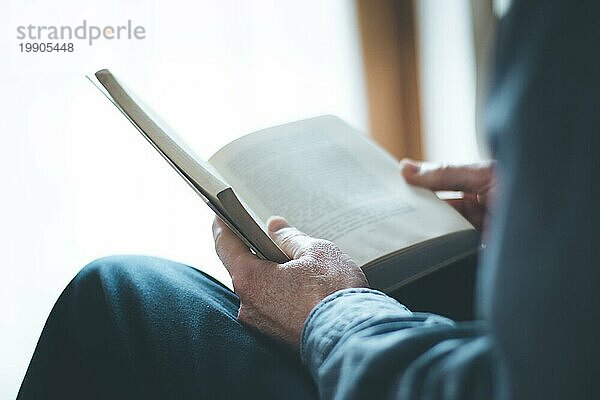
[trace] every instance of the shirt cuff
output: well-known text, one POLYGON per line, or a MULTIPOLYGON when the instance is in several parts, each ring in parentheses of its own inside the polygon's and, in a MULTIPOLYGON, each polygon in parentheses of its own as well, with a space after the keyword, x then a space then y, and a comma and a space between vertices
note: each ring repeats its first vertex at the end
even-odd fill
POLYGON ((301 336, 301 359, 310 369, 319 366, 344 335, 349 335, 364 324, 369 324, 369 320, 376 319, 380 316, 396 315, 401 314, 404 318, 412 315, 411 311, 392 298, 379 291, 366 288, 353 288, 340 290, 326 297, 313 308, 304 324, 301 336))

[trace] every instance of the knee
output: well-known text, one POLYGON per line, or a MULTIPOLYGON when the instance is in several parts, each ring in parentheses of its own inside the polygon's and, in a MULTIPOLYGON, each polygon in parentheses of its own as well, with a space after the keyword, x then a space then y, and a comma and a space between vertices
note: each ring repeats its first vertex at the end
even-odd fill
POLYGON ((103 297, 110 293, 118 292, 125 286, 129 286, 135 276, 138 276, 144 272, 139 270, 139 266, 144 263, 143 257, 139 256, 106 256, 93 261, 83 267, 73 280, 70 285, 75 292, 94 292, 102 295, 103 297))
POLYGON ((138 301, 137 288, 141 287, 149 278, 143 266, 148 263, 145 259, 150 257, 134 256, 109 256, 92 261, 81 269, 62 294, 63 301, 68 304, 68 309, 72 319, 78 321, 78 327, 100 327, 97 323, 89 320, 98 317, 101 322, 104 315, 119 313, 125 307, 132 305, 132 302, 138 301))
POLYGON ((121 276, 125 274, 128 267, 131 263, 129 260, 130 256, 107 256, 95 260, 83 267, 75 277, 73 281, 78 285, 89 283, 97 283, 107 279, 111 279, 117 276, 121 276))
POLYGON ((112 340, 114 334, 115 322, 124 316, 126 307, 132 304, 130 294, 135 286, 130 270, 132 265, 140 264, 138 257, 130 256, 111 256, 98 259, 85 266, 75 277, 63 292, 57 303, 61 304, 60 309, 69 326, 69 334, 76 340, 80 341, 87 350, 104 348, 105 340, 112 340))
POLYGON ((179 289, 179 296, 189 292, 194 293, 200 290, 206 293, 224 293, 228 296, 233 298, 232 294, 219 283, 204 273, 185 265, 160 258, 147 256, 111 256, 98 259, 85 266, 71 282, 69 292, 79 298, 94 298, 108 302, 141 301, 160 292, 171 292, 173 288, 179 289))
POLYGON ((76 275, 71 284, 76 288, 92 291, 101 290, 105 296, 125 291, 144 291, 160 285, 178 281, 183 275, 194 274, 192 268, 184 265, 157 257, 134 255, 120 255, 100 258, 89 263, 76 275))

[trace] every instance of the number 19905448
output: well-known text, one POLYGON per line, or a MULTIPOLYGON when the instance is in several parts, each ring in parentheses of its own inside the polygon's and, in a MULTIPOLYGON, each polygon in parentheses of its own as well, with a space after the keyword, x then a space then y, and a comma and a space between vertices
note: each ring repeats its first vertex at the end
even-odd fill
POLYGON ((28 43, 19 43, 20 52, 74 52, 74 43, 50 43, 52 42, 44 43, 39 43, 35 42, 31 43, 27 42, 28 43))

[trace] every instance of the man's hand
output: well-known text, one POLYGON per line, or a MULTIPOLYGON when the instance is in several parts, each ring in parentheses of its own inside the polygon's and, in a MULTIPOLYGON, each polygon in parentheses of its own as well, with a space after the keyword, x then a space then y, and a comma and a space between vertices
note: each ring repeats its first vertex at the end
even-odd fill
POLYGON ((485 162, 467 165, 441 165, 419 162, 405 158, 401 163, 401 172, 408 183, 435 191, 462 191, 464 194, 462 199, 452 199, 446 201, 464 216, 476 229, 482 230, 490 202, 490 198, 493 198, 496 187, 493 171, 493 162, 485 162))
POLYGON ((312 308, 326 296, 341 289, 357 287, 368 287, 368 283, 361 269, 333 243, 310 237, 290 226, 282 217, 270 218, 268 225, 269 235, 292 260, 284 264, 280 264, 260 259, 250 251, 246 246, 220 219, 216 218, 213 224, 213 233, 217 253, 232 278, 234 290, 240 299, 238 318, 241 322, 278 339, 298 348, 302 327, 312 308))

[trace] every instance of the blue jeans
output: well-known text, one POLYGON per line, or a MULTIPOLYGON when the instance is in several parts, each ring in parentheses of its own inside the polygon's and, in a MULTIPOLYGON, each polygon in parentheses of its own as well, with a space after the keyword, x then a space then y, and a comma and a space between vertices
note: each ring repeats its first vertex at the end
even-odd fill
POLYGON ((70 283, 61 295, 49 316, 21 387, 19 395, 21 399, 55 398, 59 399, 82 398, 134 398, 155 399, 214 398, 307 399, 318 397, 310 376, 299 360, 298 355, 270 339, 245 328, 237 322, 238 297, 226 287, 196 269, 164 259, 138 256, 117 256, 100 259, 86 266, 70 283))

